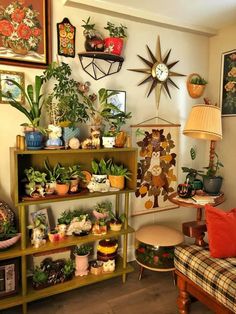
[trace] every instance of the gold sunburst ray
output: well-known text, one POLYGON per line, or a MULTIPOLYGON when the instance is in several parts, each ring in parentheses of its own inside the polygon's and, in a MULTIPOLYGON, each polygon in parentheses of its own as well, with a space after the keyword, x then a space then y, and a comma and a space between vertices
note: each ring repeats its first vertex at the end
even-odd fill
POLYGON ((153 64, 157 62, 157 59, 156 58, 151 51, 148 45, 146 45, 147 48, 150 56, 153 62, 153 64))
POLYGON ((166 81, 165 81, 163 85, 169 97, 171 98, 171 96, 168 86, 167 82, 168 84, 168 80, 166 81))
POLYGON ((169 71, 169 76, 185 76, 185 75, 175 72, 169 71))
POLYGON ((139 83, 138 86, 139 86, 147 82, 152 79, 152 75, 149 76, 139 83))
POLYGON ((151 69, 127 69, 130 71, 142 73, 149 74, 151 74, 151 69))
POLYGON ((173 62, 169 64, 167 64, 168 69, 170 69, 174 66, 179 62, 179 60, 174 62, 173 62))
POLYGON ((172 86, 176 87, 178 90, 179 88, 169 76, 168 81, 168 83, 169 81, 171 85, 172 83, 172 86))
POLYGON ((139 55, 137 55, 140 59, 150 67, 152 67, 153 63, 144 58, 139 55))
POLYGON ((162 63, 163 61, 162 60, 161 49, 160 38, 158 35, 157 46, 156 51, 156 55, 158 63, 162 63))
POLYGON ((149 90, 147 97, 149 96, 158 83, 158 81, 157 80, 153 80, 152 84, 149 90))
MULTIPOLYGON (((165 65, 168 61, 170 54, 171 50, 170 48, 167 54, 163 60, 163 62, 165 65)), ((167 64, 168 68, 169 68, 169 67, 167 64)), ((178 62, 178 61, 177 60, 177 62, 178 62)))

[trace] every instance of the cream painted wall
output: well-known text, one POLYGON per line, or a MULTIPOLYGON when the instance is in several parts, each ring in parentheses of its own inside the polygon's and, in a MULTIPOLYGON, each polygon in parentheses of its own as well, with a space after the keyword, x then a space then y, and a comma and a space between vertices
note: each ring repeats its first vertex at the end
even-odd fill
MULTIPOLYGON (((219 143, 217 143, 216 150, 219 155, 220 159, 224 165, 222 172, 224 178, 223 185, 223 189, 225 193, 226 197, 226 202, 220 206, 226 209, 235 207, 236 201, 235 184, 235 177, 236 173, 235 166, 235 160, 236 156, 235 143, 236 134, 235 117, 223 117, 222 120, 223 140, 219 143)), ((235 35, 236 29, 236 24, 221 30, 218 35, 213 37, 210 39, 209 54, 209 94, 211 99, 213 103, 217 102, 219 105, 220 101, 220 90, 221 68, 221 59, 222 53, 235 49, 236 45, 235 35)))
MULTIPOLYGON (((128 37, 123 54, 125 59, 122 69, 119 73, 97 81, 90 78, 81 68, 78 57, 72 58, 59 57, 59 60, 69 63, 73 70, 73 76, 80 81, 90 80, 92 91, 96 92, 101 87, 112 89, 125 90, 127 94, 127 110, 133 113, 131 124, 140 122, 158 115, 162 118, 181 125, 181 132, 192 105, 198 103, 188 95, 186 88, 186 77, 174 79, 180 90, 170 87, 172 98, 170 100, 164 93, 161 98, 159 113, 156 108, 154 94, 153 92, 148 99, 145 95, 150 85, 145 84, 137 88, 138 83, 145 78, 143 74, 127 71, 130 68, 141 68, 145 67, 136 54, 148 58, 146 43, 154 53, 158 34, 161 40, 162 53, 164 56, 171 47, 169 62, 180 60, 178 64, 174 67, 173 71, 188 75, 194 72, 200 73, 204 78, 208 79, 208 67, 209 39, 201 35, 191 34, 176 30, 172 30, 150 25, 104 15, 97 13, 63 6, 59 0, 53 0, 53 15, 52 19, 53 35, 52 41, 53 47, 53 59, 56 60, 57 46, 56 23, 62 21, 63 17, 68 17, 73 25, 77 27, 76 42, 76 52, 83 51, 84 40, 81 27, 82 21, 90 16, 97 27, 105 36, 106 32, 103 28, 107 21, 125 24, 128 28, 128 37)), ((0 105, 0 144, 1 149, 0 168, 0 196, 8 203, 12 204, 10 196, 9 157, 9 147, 15 145, 15 136, 21 133, 20 123, 26 122, 24 116, 8 105, 0 105)), ((135 228, 150 222, 159 222, 180 229, 182 222, 195 219, 196 211, 191 208, 179 208, 154 214, 144 215, 132 219, 132 223, 135 228)), ((198 160, 194 166, 197 168, 205 165, 205 143, 190 139, 180 134, 178 164, 180 170, 183 165, 192 167, 189 151, 190 147, 197 144, 198 152, 198 160)), ((34 75, 43 73, 39 70, 20 67, 14 67, 1 65, 1 69, 25 72, 26 83, 33 82, 34 75)), ((55 219, 61 211, 78 205, 66 202, 53 204, 55 219)), ((88 201, 84 200, 79 204, 84 207, 91 206, 97 201, 93 199, 88 201)), ((184 177, 179 170, 179 182, 182 182, 184 177)))

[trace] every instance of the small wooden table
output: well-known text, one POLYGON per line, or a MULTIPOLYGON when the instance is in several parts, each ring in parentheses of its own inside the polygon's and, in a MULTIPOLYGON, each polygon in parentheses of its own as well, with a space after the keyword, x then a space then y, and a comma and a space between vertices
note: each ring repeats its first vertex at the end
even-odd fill
MULTIPOLYGON (((168 196, 169 201, 175 204, 183 207, 187 207, 196 208, 197 210, 197 214, 196 221, 186 222, 182 224, 182 228, 183 234, 189 237, 194 238, 195 238, 195 244, 201 246, 205 246, 206 242, 202 239, 204 239, 205 233, 207 230, 206 223, 202 218, 202 212, 205 207, 205 205, 199 204, 193 201, 192 199, 192 202, 187 201, 183 198, 181 199, 177 199, 178 194, 175 192, 168 196)), ((214 202, 210 203, 208 203, 215 207, 219 205, 225 201, 225 198, 223 193, 220 194, 220 195, 214 198, 214 202)))

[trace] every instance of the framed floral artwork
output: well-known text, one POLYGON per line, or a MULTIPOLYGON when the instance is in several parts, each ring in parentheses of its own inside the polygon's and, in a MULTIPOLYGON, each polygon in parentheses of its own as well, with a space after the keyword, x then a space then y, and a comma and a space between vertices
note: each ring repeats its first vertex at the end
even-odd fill
MULTIPOLYGON (((20 102, 24 105, 24 95, 18 87, 10 82, 9 79, 15 81, 24 88, 25 81, 24 78, 24 73, 22 72, 4 71, 0 70, 0 92, 4 94, 10 92, 13 96, 15 100, 20 102)), ((9 103, 9 99, 5 98, 0 95, 0 103, 9 103)))
POLYGON ((0 13, 0 63, 10 65, 40 68, 46 68, 51 61, 51 31, 50 24, 51 0, 40 0, 36 1, 30 0, 1 0, 0 13))
POLYGON ((220 99, 222 114, 222 116, 231 116, 236 115, 236 50, 233 50, 222 54, 222 62, 221 83, 221 92, 220 99))
POLYGON ((75 39, 76 29, 70 22, 68 18, 64 18, 62 22, 61 23, 57 23, 57 30, 58 50, 58 55, 61 55, 67 57, 75 57, 75 39))

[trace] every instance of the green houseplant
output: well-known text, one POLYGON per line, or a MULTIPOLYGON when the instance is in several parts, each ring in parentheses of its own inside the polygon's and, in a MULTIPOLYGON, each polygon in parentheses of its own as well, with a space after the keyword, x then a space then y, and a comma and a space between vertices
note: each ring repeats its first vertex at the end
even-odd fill
POLYGON ((86 245, 87 244, 83 245, 77 246, 74 248, 75 261, 76 269, 75 276, 83 276, 88 274, 88 269, 89 265, 88 260, 88 256, 92 250, 92 248, 90 245, 86 245))
POLYGON ((126 179, 130 180, 131 172, 126 168, 122 165, 117 164, 112 161, 109 165, 108 174, 108 178, 110 182, 111 186, 111 187, 119 189, 124 189, 125 185, 125 179, 126 179))
POLYGON ((25 190, 26 194, 33 197, 42 196, 44 195, 44 187, 46 182, 46 178, 47 174, 38 170, 36 170, 32 167, 29 168, 24 170, 24 171, 26 178, 23 180, 26 181, 25 186, 25 190))
POLYGON ((213 162, 207 167, 205 167, 207 170, 206 174, 201 176, 203 176, 203 187, 205 192, 212 195, 219 195, 223 180, 223 177, 219 174, 220 168, 224 167, 222 163, 219 160, 218 154, 216 153, 215 152, 213 162))
POLYGON ((188 77, 187 84, 187 88, 189 95, 193 98, 199 98, 203 93, 205 89, 205 87, 207 83, 207 81, 202 77, 198 74, 197 73, 193 73, 188 77))
POLYGON ((90 18, 89 16, 87 20, 83 20, 81 21, 85 24, 81 25, 84 29, 83 34, 85 37, 86 38, 85 43, 85 47, 86 51, 103 51, 104 49, 104 45, 102 36, 95 28, 95 24, 91 23, 90 18))
POLYGON ((36 149, 41 149, 43 146, 42 141, 43 143, 43 136, 46 132, 44 128, 40 126, 40 122, 41 118, 43 105, 44 105, 43 94, 41 94, 41 90, 43 82, 40 76, 35 76, 34 85, 30 84, 24 90, 24 87, 14 80, 8 79, 9 82, 19 88, 22 94, 24 95, 26 103, 26 107, 21 103, 15 99, 11 93, 4 94, 0 89, 0 96, 8 99, 10 105, 18 110, 25 115, 29 122, 24 123, 20 125, 25 126, 25 132, 27 148, 35 150, 36 149))
POLYGON ((123 38, 127 37, 126 33, 127 27, 121 24, 118 26, 110 22, 107 22, 107 26, 103 28, 109 31, 109 37, 105 38, 104 40, 105 48, 105 52, 111 53, 113 54, 120 55, 122 51, 123 45, 123 38))
POLYGON ((79 84, 76 80, 71 77, 72 71, 69 65, 63 62, 60 64, 54 62, 48 66, 48 67, 44 72, 42 78, 43 81, 48 82, 54 81, 54 85, 52 93, 48 96, 46 104, 47 104, 47 109, 51 118, 51 122, 55 124, 59 124, 64 127, 70 127, 75 128, 80 123, 85 123, 89 117, 87 111, 89 103, 86 102, 84 94, 79 88, 79 84))

